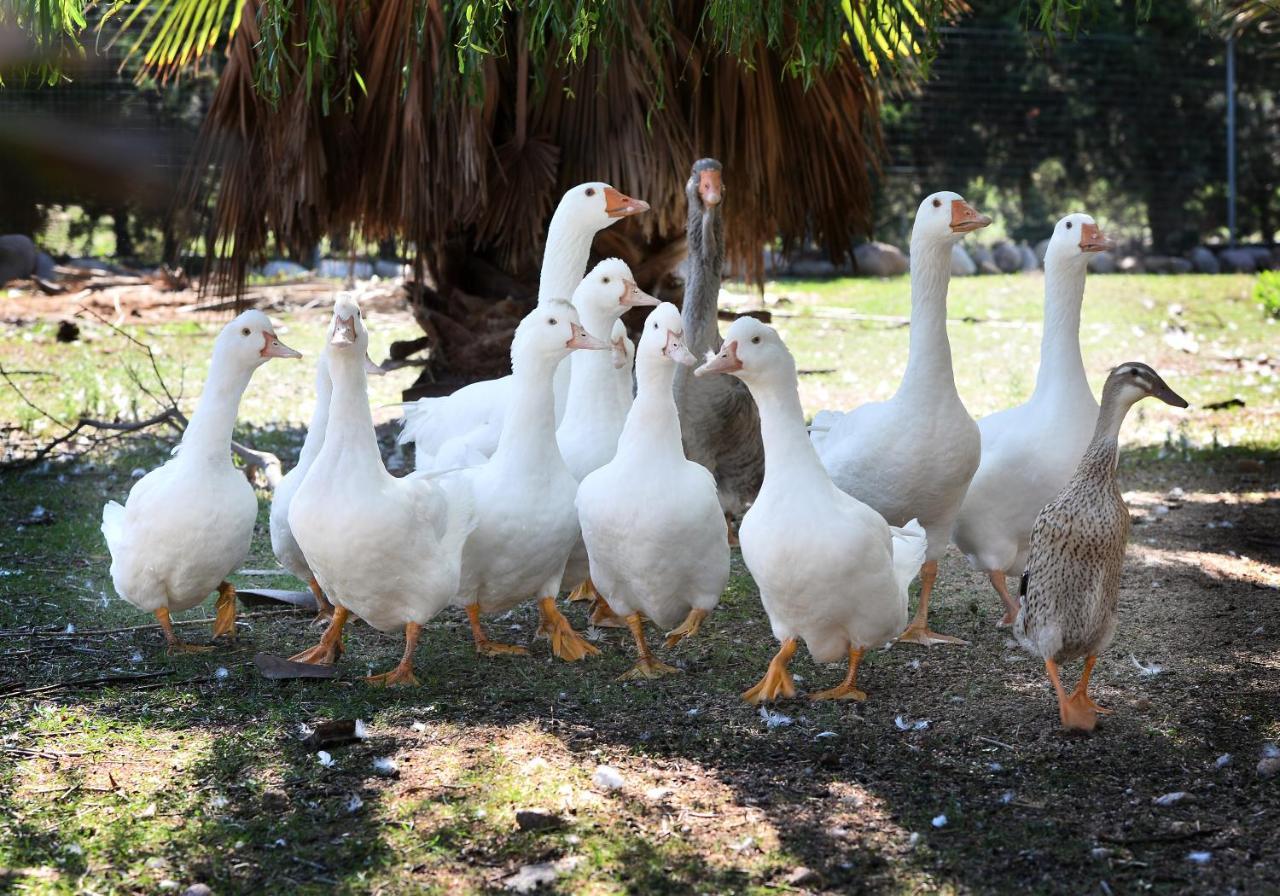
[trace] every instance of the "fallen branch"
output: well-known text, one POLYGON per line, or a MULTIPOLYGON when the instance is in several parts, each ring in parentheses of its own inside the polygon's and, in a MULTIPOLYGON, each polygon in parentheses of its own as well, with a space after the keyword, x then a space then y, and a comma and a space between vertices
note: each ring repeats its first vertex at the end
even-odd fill
MULTIPOLYGON (((41 638, 72 639, 160 629, 159 624, 153 623, 110 629, 67 632, 60 630, 14 629, 0 630, 0 638, 41 638)), ((257 613, 238 614, 237 621, 310 612, 306 608, 300 609, 291 607, 257 613)), ((173 620, 171 624, 175 627, 188 625, 211 624, 215 620, 211 617, 197 619, 173 620)))
POLYGON ((24 696, 49 692, 59 690, 111 684, 168 676, 174 674, 172 669, 156 672, 125 675, 105 676, 94 678, 65 681, 31 688, 11 690, 0 692, 0 697, 24 696))

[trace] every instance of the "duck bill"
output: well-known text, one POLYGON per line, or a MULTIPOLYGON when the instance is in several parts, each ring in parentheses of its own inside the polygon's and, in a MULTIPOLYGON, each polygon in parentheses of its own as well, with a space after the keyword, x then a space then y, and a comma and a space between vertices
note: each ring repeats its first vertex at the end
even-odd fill
POLYGON ((566 347, 572 349, 595 350, 603 350, 611 348, 609 343, 592 336, 578 323, 571 324, 572 332, 570 339, 566 341, 566 347))
POLYGON ((606 204, 606 214, 611 218, 619 218, 628 217, 648 211, 651 207, 647 202, 630 197, 611 187, 605 187, 604 192, 606 204))
POLYGON ((991 218, 978 212, 975 208, 965 201, 957 199, 952 201, 951 206, 952 215, 950 227, 952 232, 964 234, 988 226, 993 222, 991 218))
POLYGON ((364 362, 364 369, 367 375, 380 376, 386 375, 387 371, 372 361, 370 357, 366 354, 364 362))
POLYGON ((615 369, 621 369, 627 365, 627 353, 626 349, 625 338, 619 337, 618 339, 612 340, 610 344, 612 356, 613 365, 615 369))
POLYGON ((1189 408, 1189 403, 1183 398, 1173 391, 1167 384, 1162 383, 1152 392, 1152 396, 1171 406, 1182 408, 1189 408))
POLYGON ((722 175, 720 171, 714 170, 700 171, 698 191, 704 205, 708 207, 715 207, 721 203, 723 195, 722 175))
POLYGON ((668 330, 666 344, 662 353, 670 360, 678 364, 689 367, 695 366, 698 360, 683 344, 675 333, 668 330))
POLYGON ((279 341, 274 332, 268 331, 264 333, 264 345, 260 353, 262 357, 267 359, 274 358, 296 359, 302 357, 301 353, 279 341))
POLYGON ((1111 250, 1115 248, 1114 241, 1101 232, 1096 224, 1084 223, 1081 227, 1081 233, 1079 245, 1081 252, 1092 253, 1111 250))
POLYGON ((335 317, 333 332, 330 339, 330 345, 341 347, 354 344, 357 338, 354 314, 350 317, 335 317))
POLYGON ((731 374, 741 370, 743 366, 737 355, 737 341, 730 341, 724 344, 720 353, 709 358, 702 366, 697 368, 694 372, 696 376, 718 373, 731 374))
POLYGON ((634 281, 623 280, 624 288, 619 301, 622 306, 629 307, 658 306, 659 300, 642 291, 634 281))

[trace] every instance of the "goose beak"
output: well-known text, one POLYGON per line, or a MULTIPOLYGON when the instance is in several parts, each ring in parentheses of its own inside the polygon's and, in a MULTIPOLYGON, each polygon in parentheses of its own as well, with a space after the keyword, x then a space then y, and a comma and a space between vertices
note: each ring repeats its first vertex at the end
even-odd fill
POLYGON ((623 307, 658 306, 659 300, 641 291, 634 281, 623 279, 623 291, 619 301, 623 307))
POLYGON ((329 343, 334 346, 347 346, 355 343, 357 338, 354 315, 347 317, 336 316, 332 335, 329 343))
POLYGON ((1095 223, 1083 223, 1081 227, 1079 246, 1081 252, 1088 253, 1113 250, 1115 246, 1114 241, 1101 232, 1095 223))
POLYGON ((700 171, 698 191, 704 205, 711 207, 717 206, 721 203, 723 193, 722 172, 714 170, 700 171))
POLYGON ((1183 398, 1173 391, 1167 384, 1160 382, 1151 393, 1151 395, 1167 404, 1175 407, 1184 408, 1189 407, 1189 403, 1183 398))
POLYGON ((275 358, 297 359, 302 357, 301 353, 279 341, 275 333, 271 331, 264 331, 264 345, 260 352, 261 357, 268 359, 275 358))
POLYGON ((578 323, 571 324, 572 335, 566 342, 566 347, 571 349, 602 350, 611 348, 609 343, 592 336, 578 323))
POLYGON ((612 355, 613 365, 615 369, 621 369, 627 365, 627 355, 625 341, 624 337, 619 337, 611 342, 612 355))
POLYGON ((714 373, 732 373, 742 370, 743 366, 737 355, 737 340, 731 340, 723 345, 721 352, 716 356, 708 352, 709 357, 705 363, 694 371, 696 377, 714 373))
POLYGON ((680 365, 691 367, 697 365, 697 358, 681 343, 680 336, 668 329, 666 343, 663 350, 663 354, 672 361, 680 365))
POLYGON ((965 234, 992 224, 992 219, 988 216, 981 214, 968 203, 963 200, 952 200, 951 207, 952 216, 950 225, 952 232, 965 234))
POLYGON ((364 365, 365 374, 376 376, 382 376, 388 372, 373 362, 370 357, 366 354, 364 365))
POLYGON ((632 198, 611 187, 605 187, 604 192, 606 206, 605 211, 609 218, 620 218, 627 217, 642 213, 650 209, 650 205, 645 201, 632 198))

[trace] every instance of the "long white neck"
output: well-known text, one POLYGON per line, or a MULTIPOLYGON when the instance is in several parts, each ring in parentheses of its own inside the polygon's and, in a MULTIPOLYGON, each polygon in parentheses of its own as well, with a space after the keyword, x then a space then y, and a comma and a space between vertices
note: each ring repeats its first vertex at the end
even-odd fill
POLYGON ((759 409, 762 441, 765 453, 765 487, 774 482, 785 482, 787 486, 830 484, 830 480, 809 438, 798 392, 798 383, 795 374, 770 379, 766 378, 747 383, 759 409))
POLYGON ((1061 260, 1051 256, 1046 260, 1044 322, 1041 346, 1041 360, 1032 400, 1043 399, 1053 400, 1086 396, 1092 401, 1082 358, 1079 339, 1081 312, 1087 267, 1082 259, 1061 260))
POLYGON ((573 217, 568 208, 560 207, 550 222, 539 282, 538 300, 540 304, 551 299, 569 300, 585 273, 595 232, 573 217))
POLYGON ((539 356, 532 358, 513 358, 512 390, 497 447, 490 463, 504 466, 521 462, 540 462, 552 455, 559 455, 555 436, 556 424, 556 413, 553 381, 559 360, 539 356))
POLYGON ((304 471, 308 469, 322 448, 329 417, 330 404, 332 393, 332 383, 329 373, 326 359, 322 356, 317 366, 316 383, 316 404, 306 436, 299 457, 297 468, 304 471))
POLYGON ((215 354, 197 407, 183 435, 179 457, 187 463, 230 464, 231 440, 240 402, 250 380, 253 370, 230 364, 226 359, 215 354))
POLYGON ((378 445, 368 398, 366 373, 364 367, 364 354, 352 346, 342 350, 329 350, 328 365, 333 386, 328 422, 323 443, 315 463, 316 468, 341 466, 344 474, 374 471, 386 475, 378 445))
MULTIPOLYGON (((571 371, 562 421, 576 426, 588 421, 604 423, 616 414, 619 421, 623 412, 619 404, 611 351, 586 350, 574 352, 569 359, 571 371)), ((589 334, 604 340, 609 339, 613 322, 617 317, 593 308, 579 308, 580 322, 589 334)))
POLYGON ((664 357, 654 357, 638 352, 636 363, 637 392, 629 412, 619 441, 617 457, 629 465, 634 462, 651 462, 670 465, 685 460, 677 411, 673 395, 673 383, 678 365, 664 357))
POLYGON ((926 390, 935 394, 942 390, 956 393, 950 346, 946 328, 946 303, 950 277, 951 247, 950 242, 914 237, 911 244, 910 265, 911 292, 912 298, 908 364, 898 394, 914 390, 926 390))

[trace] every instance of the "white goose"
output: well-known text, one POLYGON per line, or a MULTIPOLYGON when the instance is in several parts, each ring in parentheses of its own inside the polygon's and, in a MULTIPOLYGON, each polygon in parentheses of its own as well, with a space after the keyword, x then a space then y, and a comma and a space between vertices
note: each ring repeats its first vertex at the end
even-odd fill
POLYGON ((1099 406, 1089 386, 1082 359, 1079 340, 1080 317, 1089 254, 1112 247, 1091 216, 1072 213, 1057 222, 1045 255, 1045 296, 1040 368, 1033 394, 1025 404, 986 417, 978 422, 982 444, 981 464, 967 491, 952 539, 974 568, 987 573, 1006 610, 999 625, 1012 625, 1020 605, 1008 592, 1006 576, 1019 576, 1024 569, 1037 516, 1071 479, 1088 445, 1097 420, 1099 406))
MULTIPOLYGON (((472 462, 491 455, 496 448, 512 387, 511 376, 469 384, 448 396, 421 399, 406 408, 399 443, 415 443, 415 467, 419 470, 445 470, 460 457, 472 462)), ((647 202, 631 198, 605 183, 584 183, 565 192, 550 222, 538 289, 539 304, 552 299, 568 300, 582 278, 589 259, 592 242, 597 233, 624 218, 649 210, 647 202)), ((569 367, 565 363, 556 374, 556 422, 563 416, 569 385, 569 367)), ((604 339, 608 333, 593 334, 604 339)))
POLYGON ((254 371, 269 358, 298 358, 302 355, 279 341, 266 314, 250 310, 236 317, 217 337, 204 390, 174 458, 140 479, 131 489, 125 505, 110 500, 104 507, 101 527, 112 558, 111 574, 117 593, 139 609, 157 616, 170 653, 203 651, 211 648, 185 644, 174 632, 169 614, 198 605, 213 591, 218 591, 213 637, 234 633, 235 589, 226 579, 248 554, 258 507, 254 490, 231 460, 231 438, 241 398, 254 371))
POLYGON ((922 571, 919 609, 900 640, 924 644, 965 642, 958 638, 936 634, 927 628, 928 605, 940 558, 945 551, 966 490, 981 458, 979 429, 961 401, 956 388, 946 324, 946 303, 953 245, 967 233, 988 225, 991 219, 979 213, 956 193, 940 192, 927 196, 918 209, 911 237, 911 320, 908 364, 898 391, 887 402, 869 403, 847 413, 824 411, 815 416, 813 441, 830 476, 841 489, 876 509, 892 525, 902 525, 915 517, 928 535, 928 554, 922 571))
POLYGON ((774 329, 751 318, 739 318, 728 328, 722 350, 696 371, 697 375, 729 373, 746 383, 758 405, 765 456, 765 476, 758 495, 738 528, 743 558, 756 581, 774 633, 782 645, 761 682, 742 695, 754 704, 795 695, 795 686, 787 667, 802 638, 818 663, 848 658, 848 675, 838 687, 811 695, 811 699, 867 699, 857 685, 857 670, 865 650, 885 644, 901 631, 907 616, 908 587, 925 557, 925 532, 914 519, 902 528, 890 527, 876 511, 837 488, 824 469, 806 433, 794 359, 774 329))
POLYGON ((369 405, 365 370, 368 336, 357 305, 345 296, 336 301, 326 349, 333 391, 323 445, 294 496, 289 511, 289 525, 319 583, 337 609, 318 646, 293 658, 299 662, 334 663, 341 651, 341 632, 349 614, 355 614, 382 632, 404 628, 406 650, 394 670, 365 679, 385 686, 418 684, 413 671, 413 657, 422 626, 446 606, 458 589, 463 544, 475 525, 474 504, 467 481, 454 477, 433 479, 416 474, 400 480, 387 473, 380 454, 369 405))
POLYGON ((606 350, 608 343, 587 335, 572 304, 549 300, 530 313, 517 328, 511 348, 513 389, 497 450, 486 464, 459 472, 469 482, 475 499, 478 524, 464 547, 460 583, 452 604, 467 611, 477 652, 482 655, 525 654, 526 648, 489 641, 480 621, 480 615, 503 612, 535 595, 539 600, 541 631, 549 637, 555 655, 572 662, 599 651, 574 631, 555 605, 566 561, 579 536, 574 500, 578 484, 565 465, 556 443, 553 380, 558 365, 575 349, 606 350))
MULTIPOLYGON (((630 391, 621 388, 621 376, 631 377, 630 369, 617 367, 618 360, 626 357, 625 342, 611 353, 577 352, 570 359, 572 371, 564 416, 557 429, 557 442, 567 467, 578 481, 613 458, 631 401, 630 391)), ((602 338, 611 338, 621 315, 632 307, 657 305, 659 301, 639 290, 626 263, 616 258, 602 261, 585 277, 574 292, 573 303, 587 332, 602 338)), ((575 596, 598 596, 589 580, 589 564, 585 546, 579 541, 566 565, 564 585, 575 587, 575 596)))
POLYGON ((648 315, 636 353, 638 389, 612 460, 584 477, 577 494, 578 515, 590 563, 590 576, 614 613, 625 618, 637 646, 639 661, 622 678, 657 677, 677 670, 656 660, 647 646, 643 629, 645 617, 671 631, 667 647, 696 632, 707 615, 716 607, 729 576, 729 546, 714 478, 706 468, 685 458, 673 389, 676 366, 697 363, 682 343, 684 327, 679 309, 665 302, 648 315))

